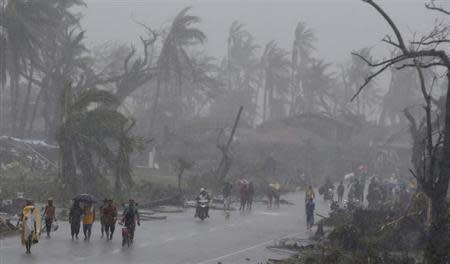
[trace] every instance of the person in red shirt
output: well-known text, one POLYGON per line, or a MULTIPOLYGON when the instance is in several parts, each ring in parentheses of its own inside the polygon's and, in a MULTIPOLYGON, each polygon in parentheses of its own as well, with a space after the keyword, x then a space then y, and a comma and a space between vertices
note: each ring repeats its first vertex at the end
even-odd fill
POLYGON ((240 210, 244 211, 246 207, 248 200, 248 184, 246 183, 240 185, 240 210))
POLYGON ((117 220, 117 209, 115 205, 114 206, 113 201, 112 199, 108 199, 106 204, 103 208, 102 214, 104 223, 107 240, 112 240, 115 229, 115 225, 117 220))
POLYGON ((56 209, 54 205, 53 204, 53 199, 51 198, 48 199, 48 204, 45 206, 44 211, 45 228, 46 228, 47 237, 50 238, 50 235, 53 222, 56 221, 56 209))

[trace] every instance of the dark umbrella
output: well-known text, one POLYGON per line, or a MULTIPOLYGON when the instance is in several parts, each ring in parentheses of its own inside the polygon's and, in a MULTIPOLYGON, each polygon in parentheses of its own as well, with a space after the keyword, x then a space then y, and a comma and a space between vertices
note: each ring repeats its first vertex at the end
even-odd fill
POLYGON ((90 203, 96 203, 97 201, 97 200, 93 195, 84 193, 85 194, 79 194, 75 197, 73 199, 74 201, 90 203))

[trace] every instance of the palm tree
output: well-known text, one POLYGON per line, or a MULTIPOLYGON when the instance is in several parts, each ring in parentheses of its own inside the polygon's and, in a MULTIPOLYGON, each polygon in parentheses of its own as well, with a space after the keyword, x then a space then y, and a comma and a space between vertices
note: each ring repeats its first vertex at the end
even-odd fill
MULTIPOLYGON (((83 43, 84 37, 84 31, 79 31, 77 27, 72 28, 67 28, 63 31, 58 33, 54 39, 48 41, 46 47, 42 50, 43 58, 42 65, 40 68, 43 76, 40 85, 40 90, 36 97, 34 108, 31 114, 30 120, 28 123, 28 134, 32 131, 35 118, 35 113, 42 101, 43 116, 45 123, 45 131, 48 139, 54 140, 55 136, 55 132, 61 123, 62 115, 61 107, 58 103, 60 97, 65 83, 69 80, 74 83, 73 89, 78 90, 88 89, 86 87, 95 87, 95 83, 96 75, 93 71, 93 61, 87 54, 87 49, 83 43)), ((23 124, 25 124, 26 116, 25 114, 23 124)))
POLYGON ((57 1, 51 0, 34 1, 18 0, 8 0, 1 13, 0 25, 6 33, 4 38, 5 54, 5 68, 9 76, 10 102, 11 102, 10 109, 10 133, 15 133, 17 130, 17 124, 19 109, 19 99, 21 95, 21 87, 19 83, 21 75, 29 65, 39 65, 39 53, 45 40, 56 27, 58 24, 57 19, 61 17, 60 10, 56 5, 57 1))
POLYGON ((67 195, 71 196, 78 192, 89 192, 107 194, 107 172, 111 171, 115 176, 115 193, 121 195, 122 186, 131 186, 132 182, 129 156, 135 148, 135 138, 129 136, 130 129, 134 126, 134 122, 117 111, 114 107, 118 100, 109 92, 95 89, 85 91, 78 95, 74 95, 71 86, 67 85, 61 97, 60 102, 64 110, 63 121, 59 128, 57 137, 60 148, 61 158, 61 178, 64 190, 67 195))
MULTIPOLYGON (((258 74, 260 65, 255 52, 259 49, 259 45, 255 44, 253 36, 245 29, 244 25, 234 20, 229 30, 229 34, 227 44, 227 56, 224 69, 225 83, 227 84, 228 92, 228 97, 233 97, 233 94, 240 98, 237 106, 244 105, 243 121, 246 123, 251 125, 256 119, 257 108, 258 88, 260 80, 258 74)), ((232 108, 232 112, 236 111, 232 108)))
MULTIPOLYGON (((187 7, 182 10, 175 18, 171 26, 167 35, 164 40, 161 52, 157 62, 157 67, 156 90, 154 98, 152 116, 150 122, 150 128, 154 130, 154 124, 158 109, 159 100, 162 98, 166 99, 171 97, 182 98, 182 94, 181 87, 184 67, 189 66, 191 60, 186 49, 188 47, 202 43, 206 40, 205 34, 197 28, 191 26, 200 22, 200 17, 189 15, 187 14, 191 7, 187 7), (173 78, 176 83, 170 83, 173 78), (164 83, 164 89, 162 86, 164 83)), ((177 108, 174 110, 175 116, 179 116, 182 111, 182 104, 180 100, 177 104, 172 105, 177 108)))
POLYGON ((39 69, 42 62, 41 52, 49 39, 54 39, 57 31, 64 25, 68 23, 74 23, 78 18, 69 11, 72 6, 84 4, 82 0, 66 0, 62 1, 54 0, 26 1, 28 0, 4 0, 0 9, 0 27, 2 30, 0 45, 5 56, 0 56, 0 65, 2 65, 0 74, 4 80, 4 74, 7 73, 9 77, 10 103, 9 111, 10 113, 10 133, 16 133, 18 129, 20 106, 19 102, 22 95, 21 91, 23 87, 20 84, 20 79, 27 72, 31 72, 30 68, 39 69))
POLYGON ((329 94, 329 91, 331 88, 333 80, 332 74, 328 73, 330 65, 326 63, 322 60, 316 59, 311 59, 310 65, 305 70, 305 76, 303 86, 305 106, 305 112, 315 112, 319 110, 325 111, 329 112, 329 105, 326 100, 329 94))
POLYGON ((290 62, 287 57, 288 53, 282 49, 278 47, 273 40, 266 45, 262 58, 262 63, 264 71, 264 77, 265 81, 263 99, 263 121, 275 117, 283 117, 285 114, 285 98, 289 84, 289 76, 290 62))
MULTIPOLYGON (((367 88, 356 99, 356 114, 361 115, 366 115, 373 112, 373 108, 375 108, 380 100, 381 99, 380 92, 375 82, 370 82, 367 88)), ((355 94, 359 88, 361 83, 364 83, 366 77, 372 74, 372 69, 364 61, 357 57, 353 56, 348 70, 348 81, 352 88, 355 94)), ((359 54, 368 60, 372 60, 371 52, 371 48, 364 48, 352 53, 359 54)))
POLYGON ((295 30, 295 38, 292 49, 292 56, 291 61, 292 65, 291 96, 290 115, 295 114, 299 109, 299 105, 301 102, 301 97, 302 81, 303 81, 306 69, 311 59, 311 54, 314 49, 314 43, 316 39, 313 31, 307 27, 305 23, 299 22, 295 30))

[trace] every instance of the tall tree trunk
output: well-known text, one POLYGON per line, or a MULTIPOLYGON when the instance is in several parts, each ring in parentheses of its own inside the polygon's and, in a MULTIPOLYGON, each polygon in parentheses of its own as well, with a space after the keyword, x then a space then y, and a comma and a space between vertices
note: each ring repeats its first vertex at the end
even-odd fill
POLYGON ((265 122, 266 120, 267 105, 268 89, 267 78, 266 81, 264 88, 263 99, 263 115, 262 119, 264 119, 261 121, 265 122))
POLYGON ((161 89, 161 75, 160 77, 161 72, 159 72, 157 78, 156 90, 153 104, 151 114, 150 123, 149 125, 150 133, 154 133, 155 129, 154 125, 155 125, 156 118, 158 114, 158 105, 160 97, 161 89))
POLYGON ((11 136, 15 135, 16 129, 18 107, 19 95, 20 95, 19 90, 19 69, 18 62, 15 62, 13 66, 15 68, 11 71, 10 82, 10 131, 9 131, 11 136))
POLYGON ((444 141, 442 149, 443 152, 440 161, 439 167, 440 167, 438 180, 435 184, 435 190, 429 195, 432 203, 432 218, 430 230, 430 238, 425 253, 426 264, 444 264, 449 262, 450 245, 449 220, 449 206, 447 200, 447 195, 450 177, 450 64, 448 65, 447 80, 447 91, 445 109, 444 141))
POLYGON ((26 136, 31 136, 33 130, 34 124, 36 117, 37 112, 39 108, 38 107, 42 97, 43 89, 44 88, 41 88, 35 100, 35 101, 31 115, 30 122, 29 122, 26 134, 26 136))
POLYGON ((26 129, 26 125, 28 120, 28 116, 30 103, 30 97, 32 86, 33 71, 33 67, 31 65, 30 72, 29 80, 28 82, 26 95, 23 104, 20 119, 19 129, 18 131, 18 135, 23 138, 25 135, 26 129))

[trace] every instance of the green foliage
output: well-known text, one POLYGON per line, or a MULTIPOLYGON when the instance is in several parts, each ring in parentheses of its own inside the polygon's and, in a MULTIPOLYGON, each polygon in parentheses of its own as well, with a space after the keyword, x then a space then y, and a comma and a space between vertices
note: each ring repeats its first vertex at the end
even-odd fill
POLYGON ((63 120, 58 132, 58 141, 61 149, 62 161, 62 179, 72 195, 80 191, 96 193, 105 197, 109 192, 107 176, 111 174, 115 175, 115 194, 121 196, 122 186, 129 187, 133 184, 129 155, 138 147, 139 141, 129 135, 131 129, 135 122, 111 107, 117 100, 109 92, 92 89, 73 97, 71 93, 71 88, 68 84, 61 99, 62 109, 66 109, 63 120))

